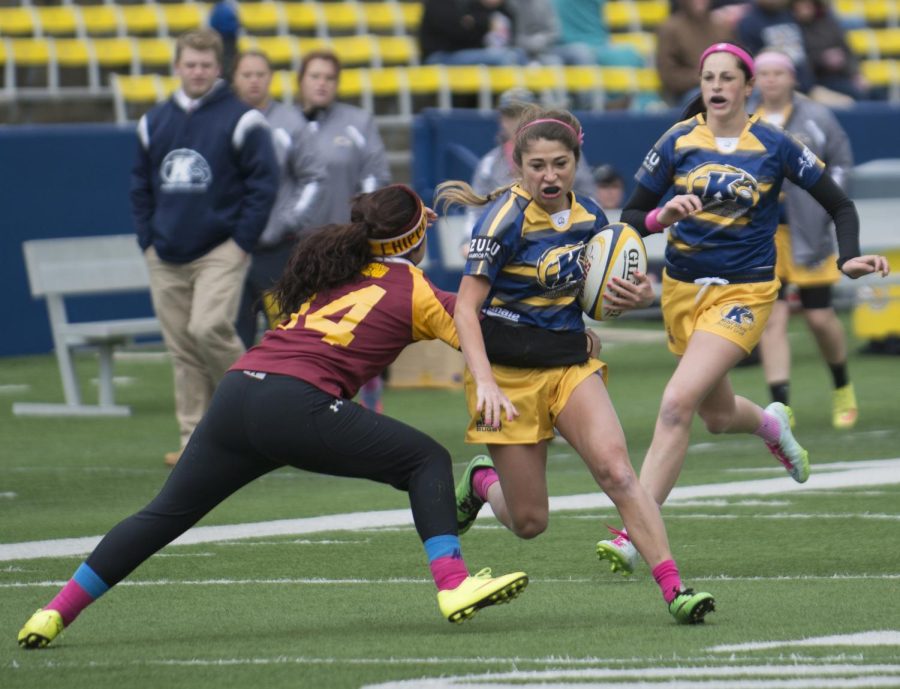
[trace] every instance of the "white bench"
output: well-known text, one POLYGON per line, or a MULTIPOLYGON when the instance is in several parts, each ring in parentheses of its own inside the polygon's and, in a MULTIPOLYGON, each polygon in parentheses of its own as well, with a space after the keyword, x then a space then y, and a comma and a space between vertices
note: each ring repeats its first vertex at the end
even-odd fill
POLYGON ((89 237, 31 240, 22 243, 32 297, 46 299, 55 351, 60 370, 65 398, 65 404, 37 403, 15 403, 12 410, 15 415, 70 416, 129 416, 130 407, 115 404, 113 385, 113 351, 116 346, 126 343, 139 336, 159 336, 162 332, 157 318, 135 318, 73 323, 68 319, 65 297, 149 290, 149 276, 135 236, 131 234, 89 237), (83 403, 73 361, 73 348, 86 346, 96 348, 99 356, 98 405, 83 403))

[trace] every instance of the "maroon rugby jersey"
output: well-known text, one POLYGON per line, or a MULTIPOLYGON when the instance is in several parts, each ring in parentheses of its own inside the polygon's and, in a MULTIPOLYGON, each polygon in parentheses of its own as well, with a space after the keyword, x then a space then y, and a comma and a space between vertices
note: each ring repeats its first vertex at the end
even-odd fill
POLYGON ((408 344, 421 340, 439 339, 458 349, 459 343, 452 317, 456 295, 438 289, 425 277, 421 270, 405 259, 387 259, 367 265, 359 280, 316 295, 275 329, 266 332, 261 342, 239 358, 230 370, 248 370, 287 375, 303 380, 336 397, 353 398, 364 383, 382 372, 408 344))

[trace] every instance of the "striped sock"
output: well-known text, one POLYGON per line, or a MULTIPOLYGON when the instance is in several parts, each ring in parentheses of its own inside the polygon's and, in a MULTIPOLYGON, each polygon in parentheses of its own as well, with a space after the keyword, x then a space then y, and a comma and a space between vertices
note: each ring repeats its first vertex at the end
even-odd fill
POLYGON ((105 593, 110 587, 84 562, 76 571, 72 578, 57 595, 44 609, 56 610, 60 614, 66 627, 74 621, 81 611, 105 593))
POLYGON ((461 554, 460 545, 458 536, 448 534, 432 537, 426 540, 424 544, 430 567, 435 583, 439 591, 457 588, 462 581, 468 577, 468 571, 461 554))
POLYGON ((652 573, 662 593, 666 603, 670 603, 683 588, 678 569, 674 561, 670 559, 662 562, 652 569, 652 573))

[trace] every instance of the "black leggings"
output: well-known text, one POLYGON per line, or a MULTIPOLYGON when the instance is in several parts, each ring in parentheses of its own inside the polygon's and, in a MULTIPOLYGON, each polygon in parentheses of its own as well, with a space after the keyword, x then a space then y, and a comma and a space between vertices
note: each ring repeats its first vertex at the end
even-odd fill
MULTIPOLYGON (((832 289, 830 285, 821 285, 823 286, 805 287, 799 287, 798 293, 802 307, 807 310, 812 309, 819 309, 830 308, 832 304, 832 289)), ((787 300, 787 284, 782 284, 778 294, 778 299, 783 300, 787 300)))
POLYGON ((114 586, 154 553, 181 535, 224 499, 259 476, 286 465, 317 473, 371 479, 408 492, 416 530, 423 541, 433 536, 457 533, 454 485, 449 451, 425 434, 392 418, 371 412, 350 401, 335 398, 302 381, 290 377, 268 374, 262 379, 240 372, 229 372, 218 387, 209 408, 159 494, 146 507, 119 523, 105 536, 86 562, 107 585, 114 586))

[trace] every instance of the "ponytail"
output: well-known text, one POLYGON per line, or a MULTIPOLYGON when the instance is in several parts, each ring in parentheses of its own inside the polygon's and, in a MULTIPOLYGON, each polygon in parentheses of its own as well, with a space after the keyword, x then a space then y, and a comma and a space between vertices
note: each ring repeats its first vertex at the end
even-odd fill
POLYGON ((443 207, 445 209, 453 205, 474 206, 484 206, 497 198, 512 187, 514 183, 494 189, 485 196, 477 194, 469 184, 463 181, 451 180, 438 184, 434 200, 435 207, 439 210, 443 207))

